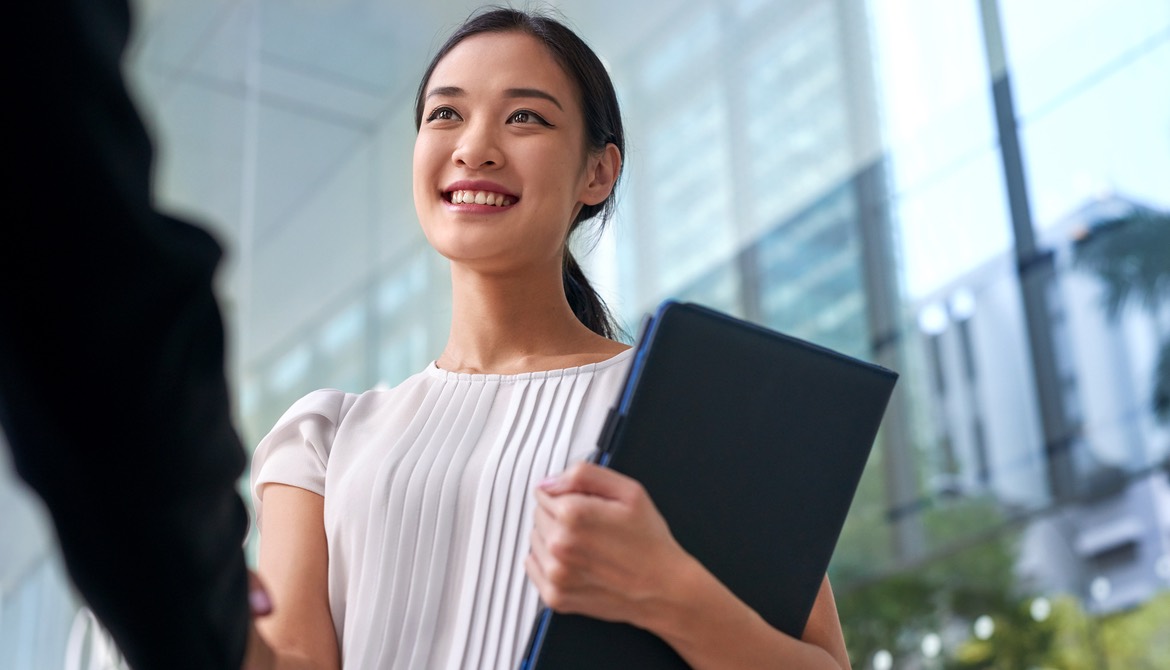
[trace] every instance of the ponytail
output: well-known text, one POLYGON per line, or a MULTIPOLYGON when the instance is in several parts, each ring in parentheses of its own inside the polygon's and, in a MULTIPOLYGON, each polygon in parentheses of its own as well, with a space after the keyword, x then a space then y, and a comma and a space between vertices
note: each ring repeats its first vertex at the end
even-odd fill
POLYGON ((600 296, 590 283, 570 251, 566 247, 562 269, 562 277, 566 296, 574 313, 582 323, 596 333, 610 339, 618 339, 619 331, 609 310, 600 296))

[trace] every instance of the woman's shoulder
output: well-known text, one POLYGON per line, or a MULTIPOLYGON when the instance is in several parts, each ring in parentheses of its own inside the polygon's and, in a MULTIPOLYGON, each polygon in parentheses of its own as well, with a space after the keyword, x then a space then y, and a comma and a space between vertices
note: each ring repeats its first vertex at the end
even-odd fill
POLYGON ((336 422, 341 418, 347 406, 351 406, 357 395, 333 388, 320 388, 312 391, 304 395, 294 402, 282 415, 277 424, 283 424, 303 418, 315 416, 336 422))
POLYGON ((308 392, 297 400, 287 409, 282 417, 281 423, 287 419, 315 415, 330 420, 334 423, 340 423, 356 404, 383 403, 392 402, 395 397, 407 394, 426 379, 425 369, 392 386, 383 382, 369 389, 359 392, 347 391, 330 387, 321 388, 308 392))

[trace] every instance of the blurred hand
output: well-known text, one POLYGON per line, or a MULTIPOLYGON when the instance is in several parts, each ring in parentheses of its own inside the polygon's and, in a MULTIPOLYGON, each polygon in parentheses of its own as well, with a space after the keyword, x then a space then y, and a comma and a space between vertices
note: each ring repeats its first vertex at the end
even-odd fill
POLYGON ((249 569, 248 572, 249 583, 248 588, 248 596, 251 613, 254 618, 266 616, 271 613, 273 608, 270 597, 265 586, 262 581, 256 573, 249 569))
POLYGON ((265 587, 256 573, 249 569, 249 588, 248 597, 253 620, 250 625, 242 670, 271 670, 276 667, 276 660, 275 653, 256 628, 255 620, 272 612, 272 603, 265 587))
POLYGON ((644 627, 669 594, 673 578, 695 560, 675 541, 666 523, 639 482, 620 473, 588 463, 582 463, 540 484, 536 491, 537 506, 526 570, 545 603, 556 612, 581 614, 605 620, 626 622, 644 627))

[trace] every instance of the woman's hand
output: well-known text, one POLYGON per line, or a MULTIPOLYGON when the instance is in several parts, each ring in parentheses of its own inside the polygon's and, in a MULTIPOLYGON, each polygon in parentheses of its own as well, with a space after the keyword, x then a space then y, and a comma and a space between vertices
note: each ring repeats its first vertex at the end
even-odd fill
POLYGON ((583 462, 541 483, 535 492, 537 503, 534 528, 525 568, 545 603, 556 612, 581 614, 610 621, 621 621, 650 629, 650 621, 661 609, 675 583, 672 577, 694 560, 675 540, 666 523, 641 484, 621 473, 583 462))
POLYGON ((542 482, 536 491, 537 507, 526 570, 546 604, 555 611, 632 624, 659 635, 693 668, 849 668, 849 663, 829 582, 825 579, 810 616, 802 641, 779 632, 736 596, 679 545, 641 484, 619 473, 591 464, 578 464, 561 475, 542 482))

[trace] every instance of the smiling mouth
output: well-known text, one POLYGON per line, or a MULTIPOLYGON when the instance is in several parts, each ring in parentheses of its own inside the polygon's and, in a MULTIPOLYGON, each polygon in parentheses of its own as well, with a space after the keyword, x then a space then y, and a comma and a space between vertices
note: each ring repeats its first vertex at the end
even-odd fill
POLYGON ((518 199, 512 196, 502 194, 489 191, 456 190, 443 193, 444 199, 453 204, 474 204, 504 207, 514 204, 518 199))

